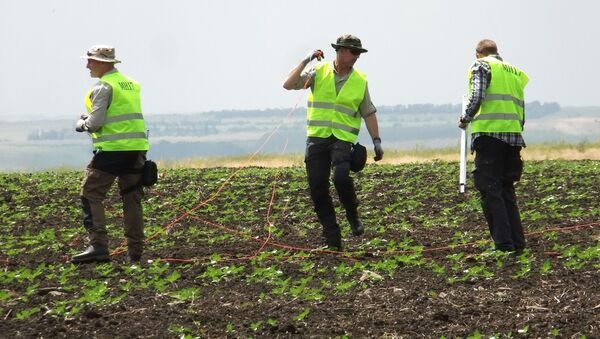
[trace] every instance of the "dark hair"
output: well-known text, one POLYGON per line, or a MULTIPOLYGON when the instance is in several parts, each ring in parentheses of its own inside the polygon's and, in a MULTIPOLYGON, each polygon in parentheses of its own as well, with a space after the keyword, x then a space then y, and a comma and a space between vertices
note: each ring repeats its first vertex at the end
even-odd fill
POLYGON ((482 40, 478 43, 476 48, 476 52, 484 56, 493 55, 498 54, 498 51, 496 43, 492 40, 488 39, 483 39, 485 40, 482 40))

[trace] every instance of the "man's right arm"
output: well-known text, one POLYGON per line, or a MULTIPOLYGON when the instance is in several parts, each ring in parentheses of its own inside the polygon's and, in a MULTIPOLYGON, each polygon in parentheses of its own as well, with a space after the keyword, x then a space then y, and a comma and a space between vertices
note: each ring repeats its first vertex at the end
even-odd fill
POLYGON ((85 130, 89 132, 95 132, 99 130, 105 122, 107 109, 112 99, 112 88, 109 84, 101 82, 93 88, 91 95, 92 105, 92 110, 89 114, 87 119, 85 119, 85 130))
POLYGON ((478 111, 484 98, 491 79, 491 70, 488 63, 481 61, 476 61, 472 67, 471 90, 468 96, 465 112, 461 112, 460 121, 467 123, 471 121, 478 111))
POLYGON ((283 84, 283 87, 288 90, 306 89, 312 85, 312 80, 315 72, 308 72, 302 73, 305 67, 314 59, 320 60, 325 56, 321 50, 315 50, 307 55, 297 66, 290 71, 283 84))
MULTIPOLYGON (((290 71, 283 84, 283 86, 286 90, 290 90, 301 89, 302 87, 298 88, 302 78, 302 72, 304 69, 306 65, 305 60, 302 60, 296 67, 290 71)), ((308 81, 312 83, 312 79, 308 81)), ((311 85, 309 83, 307 87, 311 85)))

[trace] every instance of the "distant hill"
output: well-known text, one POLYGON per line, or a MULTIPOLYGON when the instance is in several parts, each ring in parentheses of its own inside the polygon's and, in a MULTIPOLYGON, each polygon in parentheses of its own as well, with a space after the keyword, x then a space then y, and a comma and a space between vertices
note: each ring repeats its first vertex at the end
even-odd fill
MULTIPOLYGON (((196 157, 248 155, 260 149, 262 153, 303 153, 305 145, 306 108, 293 109, 288 108, 257 110, 228 110, 186 114, 147 114, 146 118, 149 131, 151 146, 150 156, 158 160, 174 160, 196 157)), ((87 135, 74 132, 74 120, 45 120, 44 121, 6 122, 0 124, 0 153, 3 159, 0 170, 38 170, 62 166, 80 168, 89 161, 91 146, 87 135)), ((378 106, 378 117, 381 136, 386 149, 403 149, 451 147, 458 144, 458 131, 456 124, 461 108, 459 104, 413 104, 409 105, 378 106)), ((562 107, 557 103, 542 103, 535 101, 526 104, 525 140, 529 143, 557 142, 574 143, 585 141, 595 141, 600 139, 600 107, 562 107)), ((363 144, 372 144, 364 127, 358 140, 363 144)))

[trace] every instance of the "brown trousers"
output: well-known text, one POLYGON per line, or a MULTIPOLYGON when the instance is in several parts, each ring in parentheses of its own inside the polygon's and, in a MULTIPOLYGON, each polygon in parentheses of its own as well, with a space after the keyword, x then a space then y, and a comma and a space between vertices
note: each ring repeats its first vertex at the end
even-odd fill
MULTIPOLYGON (((81 196, 83 205, 84 217, 84 224, 88 232, 90 244, 96 246, 108 248, 108 238, 106 224, 104 201, 114 181, 118 178, 118 187, 120 191, 135 185, 139 182, 141 174, 135 173, 120 174, 116 175, 93 167, 94 159, 86 168, 85 175, 81 189, 81 196)), ((141 256, 143 251, 144 239, 143 210, 141 202, 143 194, 143 189, 141 186, 121 196, 123 204, 124 224, 124 234, 127 240, 127 243, 129 255, 137 256, 141 256)), ((134 167, 141 168, 145 159, 144 155, 139 157, 134 167)))

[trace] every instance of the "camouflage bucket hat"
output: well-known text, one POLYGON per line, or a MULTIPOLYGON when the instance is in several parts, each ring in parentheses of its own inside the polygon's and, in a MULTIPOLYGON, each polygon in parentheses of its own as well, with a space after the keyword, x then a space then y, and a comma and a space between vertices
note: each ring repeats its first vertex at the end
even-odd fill
POLYGON ((338 36, 336 43, 332 43, 331 46, 335 49, 337 50, 337 48, 342 47, 348 48, 353 50, 357 50, 361 52, 362 53, 368 52, 368 50, 363 48, 361 42, 361 40, 357 37, 349 34, 345 34, 339 37, 338 36))
POLYGON ((80 57, 86 59, 91 59, 99 61, 104 62, 120 63, 120 61, 115 58, 115 48, 111 46, 107 45, 95 45, 90 48, 84 56, 80 57))

